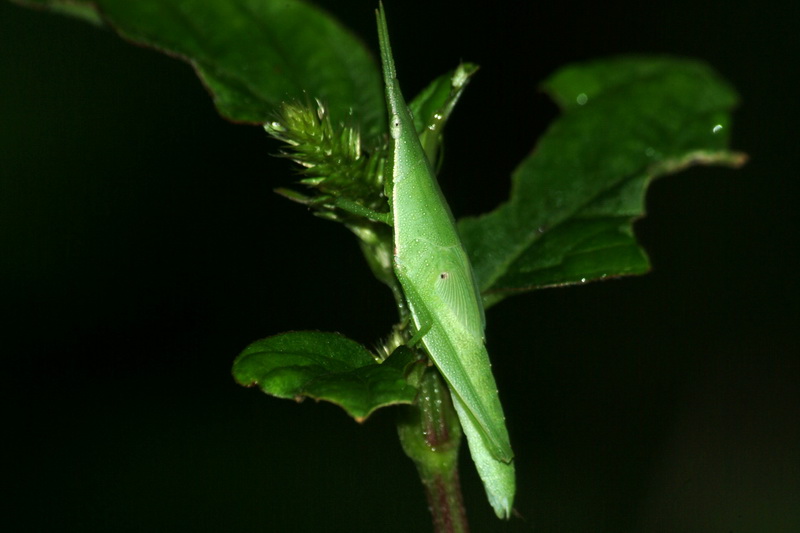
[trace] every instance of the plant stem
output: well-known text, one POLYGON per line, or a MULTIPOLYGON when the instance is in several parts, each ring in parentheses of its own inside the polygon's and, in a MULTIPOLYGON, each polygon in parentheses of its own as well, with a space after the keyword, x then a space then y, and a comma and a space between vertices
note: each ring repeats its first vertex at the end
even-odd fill
POLYGON ((468 533, 469 529, 461 493, 457 462, 461 436, 461 430, 450 396, 449 390, 438 371, 429 366, 420 377, 419 392, 416 403, 405 409, 398 423, 398 431, 404 451, 414 461, 424 487, 432 517, 435 533, 468 533))

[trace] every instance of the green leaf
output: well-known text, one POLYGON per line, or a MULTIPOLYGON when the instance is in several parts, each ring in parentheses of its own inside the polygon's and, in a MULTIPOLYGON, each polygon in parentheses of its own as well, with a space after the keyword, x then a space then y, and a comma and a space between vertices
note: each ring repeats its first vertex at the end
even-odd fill
POLYGON ((300 331, 280 334, 254 342, 239 355, 233 364, 233 374, 236 381, 243 386, 257 385, 263 392, 281 398, 291 398, 301 402, 305 397, 332 402, 340 406, 360 423, 377 409, 389 405, 413 403, 417 391, 405 380, 405 370, 414 360, 411 350, 397 350, 382 363, 361 344, 335 333, 300 331))
POLYGON ((382 135, 385 129, 383 92, 377 67, 369 51, 357 37, 322 10, 299 0, 184 0, 180 2, 159 0, 16 0, 22 5, 41 7, 76 16, 96 23, 102 21, 127 40, 154 48, 187 61, 193 66, 211 95, 220 114, 234 121, 265 123, 281 102, 317 98, 323 101, 335 121, 356 121, 366 139, 382 135))
POLYGON ((644 194, 651 179, 697 164, 741 165, 746 157, 729 151, 730 111, 738 101, 735 92, 707 66, 696 61, 666 57, 622 57, 569 66, 559 71, 543 83, 544 90, 561 106, 563 112, 538 142, 536 149, 513 171, 510 200, 484 216, 461 219, 459 228, 488 307, 509 295, 546 286, 561 285, 645 272, 650 268, 645 252, 637 245, 632 228, 633 221, 644 214, 644 194))
POLYGON ((420 140, 430 161, 436 167, 439 160, 439 150, 441 145, 443 130, 457 102, 471 78, 478 71, 478 66, 471 63, 461 63, 457 68, 437 78, 426 87, 411 101, 409 105, 420 140))

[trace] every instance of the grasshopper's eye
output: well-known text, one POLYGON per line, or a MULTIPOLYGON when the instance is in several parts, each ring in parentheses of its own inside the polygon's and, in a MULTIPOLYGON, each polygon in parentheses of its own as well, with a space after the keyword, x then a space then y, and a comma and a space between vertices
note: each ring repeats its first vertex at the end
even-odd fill
POLYGON ((440 272, 439 278, 440 280, 444 280, 448 279, 449 275, 448 272, 442 272, 441 274, 440 272))
POLYGON ((399 139, 401 132, 401 121, 399 115, 396 114, 391 117, 391 121, 390 132, 393 139, 399 139))

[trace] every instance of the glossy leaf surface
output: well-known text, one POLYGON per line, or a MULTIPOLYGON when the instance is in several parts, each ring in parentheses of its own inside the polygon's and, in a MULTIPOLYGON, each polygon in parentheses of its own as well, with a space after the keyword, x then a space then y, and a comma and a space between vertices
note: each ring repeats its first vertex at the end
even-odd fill
POLYGON ((366 137, 378 135, 384 130, 383 97, 377 65, 361 40, 319 8, 299 0, 184 0, 179 2, 159 0, 70 0, 16 0, 23 5, 45 8, 106 25, 130 41, 152 47, 191 63, 209 91, 221 115, 235 121, 258 123, 267 122, 280 102, 318 98, 323 101, 336 121, 355 120, 366 137))
POLYGON ((281 398, 288 398, 300 401, 307 397, 331 402, 340 406, 358 421, 363 421, 377 408, 397 404, 411 404, 416 394, 416 389, 407 383, 404 374, 405 367, 414 360, 410 350, 399 350, 380 364, 372 353, 360 344, 338 334, 307 331, 280 334, 254 342, 239 355, 234 363, 233 374, 237 382, 245 386, 258 386, 263 392, 281 398))
POLYGON ((437 78, 422 90, 409 104, 415 127, 419 135, 421 143, 431 164, 436 168, 441 161, 439 156, 443 130, 454 108, 470 80, 478 69, 477 65, 469 63, 461 63, 457 68, 437 78))
POLYGON ((737 102, 737 94, 707 66, 695 61, 665 57, 623 57, 570 66, 552 75, 542 87, 559 104, 563 112, 537 143, 536 149, 514 170, 510 200, 487 215, 461 220, 459 228, 488 307, 511 294, 547 286, 576 283, 620 275, 645 273, 650 267, 646 256, 633 235, 632 222, 644 214, 644 193, 651 179, 696 164, 742 164, 744 156, 728 151, 730 111, 737 102))

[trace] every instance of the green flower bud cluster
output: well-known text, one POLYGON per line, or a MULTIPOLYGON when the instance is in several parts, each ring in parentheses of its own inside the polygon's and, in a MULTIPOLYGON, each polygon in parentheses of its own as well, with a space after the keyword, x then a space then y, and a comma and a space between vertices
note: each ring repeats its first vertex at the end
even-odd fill
POLYGON ((335 125, 323 103, 318 100, 314 103, 283 103, 275 120, 263 125, 269 135, 287 145, 279 155, 291 159, 302 167, 300 183, 316 191, 309 195, 294 190, 278 189, 279 194, 314 208, 319 216, 351 224, 359 217, 350 210, 343 210, 339 206, 356 204, 370 211, 388 211, 388 206, 384 193, 384 175, 383 170, 387 147, 381 145, 368 153, 363 147, 361 137, 357 128, 342 124, 335 125))

